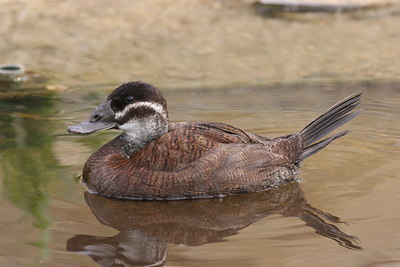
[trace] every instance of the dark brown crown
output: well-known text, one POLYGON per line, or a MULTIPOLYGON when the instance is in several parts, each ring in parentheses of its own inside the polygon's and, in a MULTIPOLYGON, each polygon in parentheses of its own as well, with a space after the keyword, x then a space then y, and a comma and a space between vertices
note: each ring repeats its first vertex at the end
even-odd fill
POLYGON ((164 109, 167 113, 167 106, 166 101, 159 90, 155 87, 150 84, 145 83, 140 81, 134 81, 123 84, 117 88, 108 96, 107 100, 112 100, 111 107, 115 113, 123 110, 126 106, 132 103, 139 102, 151 102, 160 104, 164 109))

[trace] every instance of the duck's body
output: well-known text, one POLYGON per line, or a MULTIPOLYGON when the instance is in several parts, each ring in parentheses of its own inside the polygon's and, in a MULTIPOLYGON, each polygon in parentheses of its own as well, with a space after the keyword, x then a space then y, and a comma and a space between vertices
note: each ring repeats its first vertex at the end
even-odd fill
POLYGON ((270 139, 247 132, 223 123, 207 122, 193 122, 169 123, 165 100, 157 89, 147 84, 139 82, 131 82, 123 85, 115 90, 104 104, 100 105, 87 121, 69 128, 70 132, 85 134, 104 129, 117 128, 124 130, 122 134, 103 146, 89 157, 85 165, 83 173, 83 181, 90 191, 111 197, 118 197, 138 199, 174 199, 219 196, 260 191, 293 181, 300 162, 307 157, 319 151, 333 140, 346 134, 347 130, 331 137, 315 143, 324 136, 356 116, 358 112, 348 113, 359 104, 361 93, 353 95, 334 106, 298 133, 282 137, 270 139))
POLYGON ((122 134, 102 147, 90 157, 85 166, 83 174, 83 180, 91 190, 109 196, 121 196, 133 198, 177 198, 217 196, 238 193, 261 191, 267 188, 283 184, 293 179, 296 167, 295 160, 303 150, 298 134, 288 139, 276 139, 272 141, 262 137, 247 133, 236 128, 222 123, 200 122, 189 122, 187 123, 170 123, 168 132, 148 143, 144 148, 137 151, 136 144, 130 144, 126 140, 126 135, 122 134))

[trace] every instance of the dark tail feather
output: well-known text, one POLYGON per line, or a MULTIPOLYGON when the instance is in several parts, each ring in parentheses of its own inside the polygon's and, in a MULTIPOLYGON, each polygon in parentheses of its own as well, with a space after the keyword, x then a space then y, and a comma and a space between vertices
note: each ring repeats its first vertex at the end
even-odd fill
POLYGON ((347 134, 347 133, 351 132, 350 130, 346 130, 332 136, 314 144, 306 148, 301 155, 300 160, 301 161, 318 152, 325 147, 332 141, 347 134))
POLYGON ((343 131, 320 141, 316 142, 355 117, 361 112, 361 110, 353 111, 360 103, 363 90, 350 96, 336 104, 330 108, 316 119, 309 124, 302 130, 300 132, 302 136, 305 149, 299 160, 301 161, 321 150, 334 140, 345 135, 351 131, 343 131))

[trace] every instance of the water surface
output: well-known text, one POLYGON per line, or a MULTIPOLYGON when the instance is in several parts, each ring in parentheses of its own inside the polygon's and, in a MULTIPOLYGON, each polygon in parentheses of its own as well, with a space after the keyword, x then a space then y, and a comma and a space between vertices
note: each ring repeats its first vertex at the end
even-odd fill
POLYGON ((100 87, 95 92, 64 92, 58 95, 25 100, 1 101, 1 170, 2 186, 1 207, 2 262, 6 265, 35 265, 41 263, 51 266, 94 266, 98 263, 122 262, 162 262, 169 266, 195 266, 200 265, 217 266, 247 265, 258 266, 308 266, 309 262, 331 266, 361 266, 371 264, 400 264, 399 249, 400 202, 398 191, 400 187, 399 170, 399 117, 400 85, 396 83, 361 83, 337 84, 323 83, 229 88, 225 89, 199 88, 195 90, 165 91, 172 121, 191 120, 223 121, 259 134, 272 137, 290 133, 300 129, 325 109, 338 100, 365 86, 364 112, 345 127, 354 130, 351 134, 331 144, 324 150, 306 161, 299 174, 304 182, 261 193, 219 199, 167 202, 135 202, 110 200, 85 193, 75 177, 80 173, 86 158, 102 144, 114 137, 119 132, 113 131, 87 136, 65 136, 65 126, 86 117, 92 109, 111 88, 100 87))

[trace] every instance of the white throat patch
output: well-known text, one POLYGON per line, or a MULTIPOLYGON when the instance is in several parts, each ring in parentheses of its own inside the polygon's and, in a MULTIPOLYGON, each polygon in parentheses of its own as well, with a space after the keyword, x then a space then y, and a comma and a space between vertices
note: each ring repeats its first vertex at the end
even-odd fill
POLYGON ((164 133, 165 131, 159 121, 153 118, 146 118, 144 119, 132 120, 119 126, 118 128, 126 133, 129 138, 136 141, 141 142, 147 142, 164 133))

